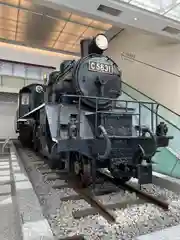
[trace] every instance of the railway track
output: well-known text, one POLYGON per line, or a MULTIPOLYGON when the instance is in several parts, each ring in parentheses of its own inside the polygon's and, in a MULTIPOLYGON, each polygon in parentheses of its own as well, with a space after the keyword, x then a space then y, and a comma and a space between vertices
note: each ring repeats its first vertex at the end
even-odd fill
MULTIPOLYGON (((79 195, 73 195, 66 197, 61 198, 61 201, 76 200, 83 199, 91 205, 89 208, 81 210, 73 211, 72 214, 75 219, 79 219, 86 216, 95 214, 99 213, 109 222, 116 222, 116 218, 111 210, 118 208, 124 208, 131 204, 142 204, 145 202, 149 202, 157 205, 165 210, 169 210, 168 209, 169 204, 165 201, 151 195, 139 189, 128 184, 125 184, 120 181, 118 181, 113 178, 108 174, 104 172, 98 171, 98 175, 101 179, 102 182, 111 182, 114 186, 114 190, 113 188, 109 189, 108 188, 101 190, 97 191, 97 190, 94 191, 90 189, 80 188, 79 184, 77 179, 73 177, 67 177, 65 171, 52 170, 49 168, 41 170, 41 174, 46 174, 46 179, 50 181, 54 181, 57 179, 65 180, 68 184, 59 185, 55 185, 51 186, 55 189, 58 189, 68 187, 72 188, 79 195), (121 202, 121 198, 118 203, 106 204, 102 204, 98 197, 109 193, 118 192, 117 187, 121 190, 128 191, 136 195, 122 201, 121 202)), ((41 164, 43 161, 35 161, 34 164, 41 164)))
MULTIPOLYGON (((72 189, 73 193, 67 196, 61 196, 59 201, 63 202, 85 200, 87 203, 87 207, 80 209, 73 209, 72 214, 73 218, 81 221, 86 217, 99 214, 104 218, 110 223, 112 224, 116 222, 116 215, 112 212, 116 209, 124 209, 128 206, 133 205, 140 205, 149 202, 157 205, 162 208, 166 210, 168 209, 168 203, 153 196, 143 191, 128 184, 122 184, 121 182, 114 180, 111 176, 104 172, 98 172, 98 180, 97 185, 98 187, 93 190, 91 188, 85 189, 80 188, 77 181, 74 177, 67 177, 66 172, 57 170, 51 170, 46 161, 46 160, 37 155, 32 151, 27 149, 23 149, 19 144, 16 144, 17 149, 20 156, 24 162, 23 158, 28 158, 28 162, 26 159, 25 169, 26 167, 27 172, 34 168, 38 169, 43 178, 46 183, 50 184, 53 189, 60 191, 63 189, 72 189), (115 196, 119 191, 128 192, 128 197, 122 198, 115 202, 109 203, 104 203, 101 199, 102 196, 114 193, 115 196), (100 187, 105 181, 111 184, 105 187, 100 187)), ((63 240, 67 239, 78 240, 85 239, 84 236, 78 234, 70 237, 60 238, 59 236, 58 239, 63 240)), ((33 185, 33 179, 31 179, 32 183, 33 185)), ((38 192, 35 193, 38 195, 38 192)))
POLYGON ((159 206, 160 207, 165 210, 168 210, 169 208, 169 203, 165 201, 158 198, 159 197, 155 197, 152 195, 147 193, 142 190, 138 189, 138 187, 131 186, 130 184, 121 182, 119 179, 119 181, 111 177, 110 174, 104 172, 98 171, 98 174, 103 177, 106 181, 110 181, 111 182, 120 188, 126 190, 130 192, 134 192, 137 196, 138 197, 145 200, 146 201, 159 206))

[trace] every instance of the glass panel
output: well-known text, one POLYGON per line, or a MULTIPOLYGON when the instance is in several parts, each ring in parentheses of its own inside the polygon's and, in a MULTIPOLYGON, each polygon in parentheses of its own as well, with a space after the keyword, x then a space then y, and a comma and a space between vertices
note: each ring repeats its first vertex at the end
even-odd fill
POLYGON ((77 22, 81 24, 82 23, 89 25, 93 20, 85 17, 80 16, 73 14, 72 13, 70 20, 73 21, 77 22))
POLYGON ((162 13, 166 11, 171 7, 177 3, 178 3, 178 1, 168 0, 145 0, 147 1, 141 0, 134 0, 130 1, 130 4, 137 6, 144 9, 158 13, 162 13))
POLYGON ((24 79, 10 76, 3 76, 2 81, 3 88, 14 89, 18 90, 24 86, 24 79))
POLYGON ((80 35, 85 31, 87 27, 79 24, 71 23, 73 22, 68 22, 65 26, 63 30, 63 32, 67 33, 71 33, 73 32, 77 34, 75 35, 80 35))
POLYGON ((37 67, 32 67, 28 66, 27 69, 27 78, 31 79, 35 79, 40 80, 41 78, 41 69, 37 67))
POLYGON ((92 37, 98 35, 96 34, 104 33, 104 31, 97 30, 93 28, 89 27, 82 35, 82 37, 92 37))
POLYGON ((8 31, 3 29, 0 29, 0 38, 11 40, 15 40, 15 32, 8 31))
POLYGON ((26 76, 26 69, 24 65, 20 64, 13 64, 13 75, 18 77, 22 77, 25 78, 26 76))
POLYGON ((49 38, 51 41, 56 40, 57 40, 58 36, 59 36, 60 32, 50 32, 49 34, 49 38))
POLYGON ((18 21, 22 23, 26 23, 26 24, 33 19, 34 15, 39 15, 35 13, 34 13, 24 10, 20 10, 19 13, 18 21))
POLYGON ((110 29, 112 26, 113 25, 102 22, 98 21, 94 21, 89 25, 99 29, 106 30, 106 31, 110 29))
POLYGON ((26 8, 31 9, 33 5, 32 0, 20 0, 20 6, 26 8))
POLYGON ((62 48, 63 50, 66 44, 61 42, 56 42, 56 43, 53 48, 60 49, 62 50, 62 48))
MULTIPOLYGON (((157 113, 161 116, 157 116, 157 119, 155 113, 157 104, 152 101, 150 101, 150 103, 142 103, 140 107, 141 115, 140 121, 142 126, 143 125, 148 126, 155 133, 156 127, 156 118, 157 120, 157 125, 161 122, 165 122, 168 128, 168 136, 173 136, 174 138, 169 141, 169 145, 167 148, 163 148, 157 149, 161 152, 156 153, 154 157, 153 158, 154 163, 155 161, 154 170, 171 176, 172 176, 180 178, 180 170, 179 173, 180 167, 180 163, 176 162, 178 161, 177 156, 180 152, 180 148, 179 141, 180 131, 177 127, 168 122, 171 121, 171 118, 166 120, 161 114, 157 113), (154 106, 153 110, 151 104, 152 102, 154 106), (153 121, 151 124, 151 119, 153 119, 153 121), (151 108, 153 111, 152 113, 151 108)), ((139 104, 137 103, 131 103, 127 106, 135 109, 135 113, 139 113, 139 104)), ((121 99, 130 101, 133 100, 130 96, 125 93, 124 92, 120 98, 121 99)), ((133 122, 133 126, 139 124, 139 116, 134 116, 133 122)), ((169 116, 171 115, 176 117, 176 119, 180 121, 180 117, 179 117, 172 113, 170 114, 169 112, 169 116)), ((146 102, 148 99, 147 97, 146 102)))
POLYGON ((69 44, 74 44, 78 38, 79 37, 70 34, 62 33, 61 34, 58 40, 61 42, 69 44))
POLYGON ((17 8, 7 6, 3 5, 0 5, 0 17, 5 18, 6 18, 16 21, 17 19, 18 12, 17 8))
POLYGON ((66 21, 62 20, 58 21, 56 21, 56 23, 53 30, 55 31, 53 32, 58 32, 62 30, 66 23, 66 21))
POLYGON ((3 75, 10 75, 11 77, 12 73, 12 64, 7 62, 1 62, 1 67, 0 74, 3 75))
POLYGON ((153 170, 161 173, 167 175, 180 178, 180 176, 174 175, 173 170, 176 165, 177 161, 177 160, 174 154, 173 154, 166 148, 162 148, 160 152, 157 152, 153 158, 153 160, 155 163, 153 167, 153 170))
POLYGON ((37 83, 42 84, 44 82, 41 80, 37 80, 39 79, 35 80, 37 79, 29 79, 25 81, 25 85, 27 85, 37 83))
POLYGON ((76 52, 80 52, 80 46, 78 45, 74 45, 68 46, 66 45, 64 49, 65 51, 76 52))
POLYGON ((41 80, 43 80, 45 75, 49 76, 49 75, 53 70, 54 72, 54 69, 44 68, 42 68, 41 71, 41 80))
POLYGON ((67 19, 68 20, 70 18, 71 14, 70 12, 60 11, 58 11, 52 10, 49 15, 59 18, 62 18, 66 20, 67 19))
POLYGON ((26 24, 19 22, 18 21, 18 25, 17 32, 21 32, 19 33, 24 32, 25 32, 27 28, 27 24, 26 24))
POLYGON ((16 41, 20 41, 21 42, 25 41, 25 34, 23 33, 17 33, 16 36, 16 41))
POLYGON ((0 1, 1 2, 7 3, 13 5, 17 6, 19 1, 20 0, 4 0, 0 1))
POLYGON ((122 86, 122 88, 123 92, 127 93, 133 98, 135 98, 135 100, 142 101, 148 101, 153 102, 155 101, 151 100, 141 93, 134 89, 130 86, 129 86, 125 83, 123 81, 122 86))
MULTIPOLYGON (((123 82, 122 85, 122 87, 123 91, 129 95, 134 99, 140 101, 145 101, 157 103, 155 101, 151 99, 147 96, 145 95, 123 82)), ((158 114, 166 119, 174 125, 178 126, 180 129, 180 116, 177 114, 172 112, 161 105, 159 105, 158 110, 158 114)), ((157 107, 157 104, 156 105, 157 107)))
POLYGON ((56 41, 50 41, 48 42, 43 44, 44 47, 47 47, 52 48, 55 42, 56 41))
POLYGON ((180 152, 180 148, 179 141, 180 131, 176 128, 174 127, 170 124, 165 121, 160 117, 158 117, 158 122, 163 121, 167 124, 168 128, 168 135, 174 137, 173 139, 169 141, 169 145, 167 148, 161 149, 161 152, 156 154, 153 159, 153 160, 158 164, 154 166, 154 170, 158 171, 171 176, 180 178, 180 171, 177 175, 176 168, 177 167, 176 165, 179 160, 177 156, 178 156, 180 152))
POLYGON ((12 20, 4 19, 5 18, 2 19, 1 17, 0 22, 0 28, 1 28, 11 31, 16 31, 16 26, 17 22, 12 20))
POLYGON ((21 96, 21 104, 24 105, 29 105, 29 94, 27 93, 23 93, 21 96))
POLYGON ((176 20, 180 21, 180 6, 178 6, 176 7, 171 10, 166 14, 164 15, 166 16, 175 20, 176 20))

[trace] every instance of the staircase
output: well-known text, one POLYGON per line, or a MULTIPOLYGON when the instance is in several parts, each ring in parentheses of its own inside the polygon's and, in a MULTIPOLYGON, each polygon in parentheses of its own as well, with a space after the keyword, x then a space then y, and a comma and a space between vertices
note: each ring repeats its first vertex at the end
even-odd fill
MULTIPOLYGON (((180 150, 180 115, 172 111, 151 98, 147 96, 138 90, 126 83, 122 81, 122 96, 119 98, 122 100, 136 101, 133 103, 129 103, 128 107, 135 108, 138 113, 139 107, 138 101, 142 101, 144 102, 141 106, 141 124, 146 125, 150 127, 155 131, 156 121, 159 125, 160 122, 165 122, 168 127, 168 135, 175 137, 171 140, 169 146, 166 148, 159 149, 160 151, 156 153, 152 160, 156 163, 153 167, 154 171, 168 175, 173 177, 180 178, 180 154, 179 156, 180 150), (153 123, 150 122, 153 115, 153 123)), ((135 124, 139 122, 139 116, 135 116, 137 117, 133 120, 135 124)))

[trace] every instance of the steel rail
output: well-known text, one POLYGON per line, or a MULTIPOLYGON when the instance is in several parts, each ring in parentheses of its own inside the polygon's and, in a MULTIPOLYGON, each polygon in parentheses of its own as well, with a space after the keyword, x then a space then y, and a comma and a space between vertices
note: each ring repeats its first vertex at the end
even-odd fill
POLYGON ((84 236, 82 235, 76 235, 67 237, 59 238, 59 240, 85 240, 84 236))
POLYGON ((150 202, 154 204, 159 206, 160 207, 165 210, 168 210, 169 208, 169 203, 163 200, 159 199, 156 197, 142 190, 130 185, 131 184, 121 182, 120 180, 115 179, 108 174, 107 173, 103 173, 100 171, 99 170, 97 174, 99 175, 99 176, 104 178, 105 180, 110 182, 114 184, 118 187, 122 189, 126 190, 130 192, 134 192, 138 197, 143 199, 148 202, 150 202))
POLYGON ((97 212, 101 215, 109 222, 111 222, 111 223, 116 221, 116 219, 112 212, 108 210, 106 206, 100 202, 100 201, 92 192, 92 191, 87 188, 81 188, 76 180, 77 179, 72 178, 70 181, 68 178, 68 183, 74 190, 75 191, 88 203, 97 210, 97 212))

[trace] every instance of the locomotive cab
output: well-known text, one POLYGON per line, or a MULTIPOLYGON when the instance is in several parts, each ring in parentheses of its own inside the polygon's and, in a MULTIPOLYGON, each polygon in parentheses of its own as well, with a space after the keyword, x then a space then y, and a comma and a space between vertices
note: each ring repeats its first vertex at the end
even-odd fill
POLYGON ((19 116, 22 116, 29 112, 31 109, 30 101, 31 91, 29 88, 24 88, 26 89, 22 89, 20 92, 19 97, 19 103, 21 104, 21 108, 19 110, 19 116))
POLYGON ((19 91, 18 104, 18 108, 16 112, 16 123, 15 130, 17 134, 19 131, 19 136, 22 142, 31 142, 30 137, 31 139, 32 130, 31 126, 33 117, 31 113, 35 109, 39 107, 44 101, 44 86, 41 84, 31 84, 24 87, 19 91))
POLYGON ((39 84, 31 84, 25 87, 20 90, 19 95, 18 101, 19 111, 18 116, 19 118, 23 116, 34 109, 35 108, 36 108, 44 102, 44 89, 43 85, 39 84))

